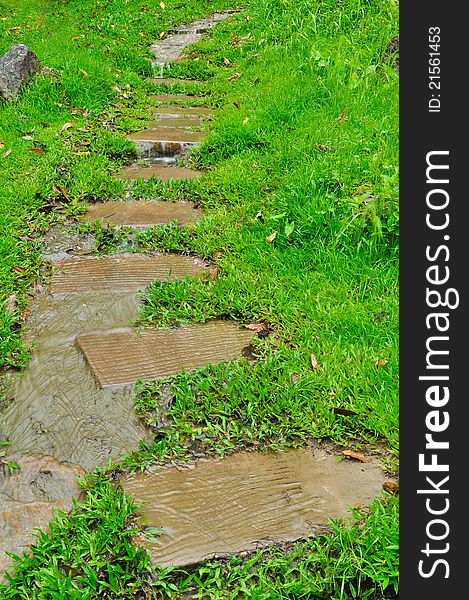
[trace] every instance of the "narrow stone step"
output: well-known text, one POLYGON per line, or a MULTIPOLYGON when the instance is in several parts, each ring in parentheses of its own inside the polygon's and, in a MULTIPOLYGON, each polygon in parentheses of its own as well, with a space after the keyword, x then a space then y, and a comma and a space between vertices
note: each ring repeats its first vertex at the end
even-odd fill
POLYGON ((202 211, 194 208, 193 204, 189 202, 143 201, 131 201, 129 202, 109 202, 90 204, 87 213, 81 217, 80 222, 93 222, 101 220, 105 226, 111 224, 138 227, 145 227, 167 223, 176 220, 179 225, 186 225, 199 219, 202 217, 202 211))
POLYGON ((167 107, 158 107, 154 114, 161 118, 193 118, 195 119, 212 117, 215 113, 214 109, 210 109, 205 107, 184 107, 171 106, 167 107))
POLYGON ((191 257, 174 254, 145 256, 128 253, 107 257, 89 257, 73 258, 56 263, 56 272, 52 275, 51 288, 51 295, 87 292, 129 292, 143 289, 154 280, 164 281, 169 278, 176 279, 188 276, 197 276, 207 271, 191 257))
POLYGON ((172 78, 153 78, 147 79, 148 82, 157 85, 173 86, 178 85, 199 85, 205 83, 199 80, 195 80, 172 78))
POLYGON ((10 475, 6 466, 0 465, 0 581, 2 573, 15 564, 13 558, 6 555, 7 551, 21 556, 36 540, 36 528, 47 530, 55 509, 67 512, 72 508, 72 499, 78 500, 84 495, 76 481, 77 475, 84 475, 84 471, 77 466, 62 464, 50 456, 23 456, 11 455, 6 459, 19 464, 20 469, 10 475))
POLYGON ((367 463, 347 461, 338 462, 336 456, 319 449, 292 449, 281 452, 242 452, 223 459, 199 461, 186 467, 155 467, 146 472, 123 477, 120 482, 127 493, 143 504, 140 510, 149 526, 162 530, 157 543, 139 538, 150 554, 153 563, 162 566, 187 566, 205 559, 252 550, 274 543, 293 541, 316 532, 332 518, 345 518, 349 506, 367 505, 381 493, 383 473, 377 459, 367 463))
POLYGON ((151 165, 145 166, 129 166, 124 168, 121 172, 116 175, 118 178, 132 181, 141 178, 148 181, 153 176, 164 181, 172 179, 189 180, 201 177, 204 173, 184 167, 157 165, 151 165))
POLYGON ((134 143, 140 156, 148 158, 167 156, 178 156, 183 154, 202 140, 204 136, 204 132, 192 131, 182 127, 155 126, 155 127, 128 135, 127 138, 134 143))
POLYGON ((160 379, 177 373, 183 370, 191 370, 239 358, 243 350, 251 341, 253 332, 238 325, 225 321, 214 321, 206 323, 171 329, 160 329, 148 328, 140 331, 130 328, 98 331, 77 336, 76 343, 83 352, 97 380, 102 387, 132 383, 140 379, 160 379))
POLYGON ((198 116, 193 117, 183 117, 179 118, 176 123, 173 117, 164 117, 160 118, 152 124, 149 125, 148 129, 153 129, 161 127, 175 127, 185 129, 191 129, 199 127, 202 127, 203 123, 201 118, 198 116))
POLYGON ((149 98, 152 101, 158 104, 169 104, 167 103, 177 104, 183 102, 188 102, 192 103, 196 102, 203 103, 203 97, 193 95, 181 94, 159 94, 155 95, 150 95, 149 98))

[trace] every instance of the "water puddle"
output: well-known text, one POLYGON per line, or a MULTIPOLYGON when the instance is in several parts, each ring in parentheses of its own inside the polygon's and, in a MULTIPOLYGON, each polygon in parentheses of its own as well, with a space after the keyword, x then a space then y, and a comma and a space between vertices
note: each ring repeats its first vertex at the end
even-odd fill
POLYGON ((240 357, 244 349, 249 345, 253 335, 252 331, 227 321, 213 321, 208 323, 168 329, 147 328, 141 331, 129 328, 92 332, 77 336, 77 345, 83 352, 99 384, 103 387, 134 383, 139 379, 159 379, 173 375, 183 370, 191 370, 213 364, 234 360, 240 357))
POLYGON ((189 202, 175 202, 155 201, 151 202, 137 201, 131 201, 129 202, 110 202, 90 204, 87 213, 79 220, 83 222, 93 222, 102 220, 103 225, 115 224, 120 225, 138 227, 145 227, 177 221, 178 225, 186 225, 202 218, 202 211, 195 209, 193 204, 189 202))
POLYGON ((384 479, 382 470, 377 460, 367 463, 344 461, 338 462, 335 456, 319 449, 294 449, 281 452, 243 452, 220 460, 202 460, 187 467, 156 467, 147 472, 123 477, 121 482, 126 492, 135 496, 136 502, 144 502, 140 512, 148 526, 162 530, 157 542, 141 539, 151 554, 153 563, 164 567, 189 565, 207 558, 252 550, 269 544, 293 541, 314 533, 331 518, 345 518, 349 506, 365 506, 380 494, 384 479))

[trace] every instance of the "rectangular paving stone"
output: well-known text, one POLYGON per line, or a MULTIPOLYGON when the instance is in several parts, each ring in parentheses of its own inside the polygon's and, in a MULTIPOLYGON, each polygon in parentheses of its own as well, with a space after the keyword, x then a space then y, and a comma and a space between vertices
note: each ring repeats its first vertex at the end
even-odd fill
POLYGON ((155 85, 164 85, 168 86, 179 85, 198 85, 203 83, 202 81, 196 80, 183 79, 173 78, 158 78, 154 77, 156 78, 151 78, 147 80, 149 82, 155 85))
POLYGON ((141 331, 131 328, 113 329, 78 335, 75 342, 83 352, 97 380, 102 387, 132 383, 140 379, 154 380, 164 378, 184 370, 190 370, 239 358, 244 348, 249 345, 253 332, 238 325, 225 321, 215 321, 204 324, 199 324, 186 327, 162 329, 147 328, 141 331))
POLYGON ((198 276, 208 270, 198 264, 191 257, 174 254, 145 256, 127 253, 108 257, 89 257, 73 258, 56 263, 56 272, 52 275, 51 286, 51 295, 86 292, 124 292, 137 291, 143 289, 155 280, 164 281, 169 277, 175 279, 191 276, 198 276))
POLYGON ((130 134, 127 138, 134 143, 140 156, 150 158, 154 158, 164 156, 176 156, 181 155, 200 142, 204 136, 203 132, 189 130, 183 127, 178 127, 157 126, 143 131, 130 134))
POLYGON ((163 531, 156 543, 140 536, 136 540, 144 545, 149 552, 153 563, 162 567, 191 565, 205 559, 252 550, 274 543, 287 543, 315 533, 328 523, 329 518, 344 518, 348 516, 348 506, 368 505, 381 493, 384 474, 377 459, 367 463, 337 460, 336 456, 319 449, 291 449, 281 452, 242 452, 223 459, 201 460, 187 466, 153 467, 146 472, 122 477, 120 481, 126 493, 134 497, 136 502, 143 504, 139 511, 149 526, 163 531))
POLYGON ((106 225, 113 224, 138 227, 144 227, 166 223, 176 220, 181 225, 186 225, 201 218, 202 211, 194 208, 193 204, 189 202, 178 202, 156 201, 149 202, 139 201, 131 201, 129 202, 107 202, 90 204, 87 213, 81 217, 80 222, 94 222, 100 220, 106 225))
POLYGON ((154 102, 159 103, 168 103, 189 102, 193 103, 198 102, 200 103, 203 102, 203 97, 193 95, 175 94, 161 94, 157 95, 150 95, 149 98, 154 102))
POLYGON ((164 181, 172 179, 189 180, 203 176, 202 172, 184 167, 180 167, 168 165, 150 165, 146 166, 128 166, 115 176, 119 178, 132 181, 141 178, 148 181, 151 177, 155 177, 164 181))
POLYGON ((170 106, 166 107, 160 107, 154 112, 155 116, 162 117, 182 118, 186 117, 193 118, 207 118, 211 117, 215 114, 215 110, 205 107, 187 107, 170 106))

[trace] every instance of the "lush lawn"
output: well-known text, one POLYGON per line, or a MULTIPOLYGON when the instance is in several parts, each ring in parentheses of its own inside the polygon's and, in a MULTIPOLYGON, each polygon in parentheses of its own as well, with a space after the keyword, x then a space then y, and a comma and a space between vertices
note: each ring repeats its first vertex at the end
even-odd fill
MULTIPOLYGON (((208 138, 193 157, 194 165, 208 172, 203 179, 174 185, 141 181, 131 189, 135 197, 193 199, 205 208, 206 218, 191 227, 159 226, 135 236, 134 250, 192 251, 220 265, 217 281, 154 283, 145 293, 142 321, 154 325, 196 322, 227 316, 267 323, 270 335, 256 338, 252 358, 168 379, 174 397, 168 414, 170 425, 158 434, 154 445, 129 454, 121 463, 88 479, 88 500, 69 517, 61 516, 35 546, 32 557, 21 561, 9 587, 1 591, 5 598, 146 598, 151 589, 155 598, 194 589, 209 598, 394 598, 398 584, 398 532, 397 499, 385 493, 365 512, 352 515, 351 523, 334 523, 330 534, 304 542, 222 562, 210 561, 189 572, 151 572, 146 555, 130 544, 135 506, 108 482, 113 471, 176 458, 190 458, 198 431, 205 431, 204 453, 223 454, 244 446, 276 447, 301 445, 311 439, 328 439, 341 446, 384 451, 391 470, 398 467, 398 76, 382 59, 387 44, 398 29, 398 11, 393 2, 318 0, 244 0, 245 11, 221 24, 208 41, 200 42, 188 62, 173 67, 171 75, 207 79, 199 89, 206 104, 219 107, 208 138)), ((171 26, 234 5, 228 0, 186 2, 146 0, 0 0, 0 54, 19 41, 28 44, 53 72, 37 76, 13 105, 0 104, 0 367, 19 367, 29 355, 21 340, 21 323, 41 267, 38 242, 50 223, 80 214, 87 199, 118 199, 127 187, 111 175, 134 154, 124 135, 149 121, 147 94, 153 89, 144 80, 152 73, 146 49, 171 26)), ((141 418, 152 420, 161 388, 153 382, 140 382, 136 399, 141 418)), ((90 226, 97 236, 99 251, 114 252, 127 233, 90 226)))

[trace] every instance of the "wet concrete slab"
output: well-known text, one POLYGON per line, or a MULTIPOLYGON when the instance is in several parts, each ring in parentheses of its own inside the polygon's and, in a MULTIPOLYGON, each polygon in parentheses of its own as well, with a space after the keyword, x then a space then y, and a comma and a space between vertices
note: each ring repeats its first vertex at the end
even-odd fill
POLYGON ((172 78, 154 78, 147 79, 148 82, 157 85, 173 86, 176 85, 199 85, 204 82, 197 80, 184 79, 172 78))
POLYGON ((36 528, 46 530, 55 510, 67 512, 72 508, 72 499, 81 500, 83 493, 76 481, 76 477, 85 473, 76 465, 61 464, 51 456, 31 456, 9 455, 7 459, 19 465, 20 469, 10 474, 6 465, 0 465, 0 580, 5 570, 14 565, 14 560, 6 554, 7 551, 21 556, 35 541, 36 528))
POLYGON ((146 158, 155 158, 167 156, 181 156, 193 147, 199 144, 204 137, 204 133, 199 131, 191 131, 185 127, 171 126, 160 126, 156 122, 154 127, 128 135, 127 139, 134 143, 137 151, 140 156, 146 158))
POLYGON ((203 97, 199 97, 195 95, 179 94, 160 94, 156 95, 154 94, 149 96, 149 99, 154 102, 160 104, 166 104, 171 103, 171 104, 183 102, 189 102, 193 104, 197 101, 203 102, 203 97))
POLYGON ((155 380, 173 375, 183 370, 187 371, 239 358, 252 339, 253 332, 231 322, 225 321, 212 321, 207 323, 168 329, 147 328, 141 331, 131 328, 122 328, 111 330, 104 330, 81 335, 76 338, 77 347, 81 349, 89 364, 99 384, 103 387, 133 383, 139 379, 155 380))
POLYGON ((131 201, 127 202, 114 202, 96 203, 90 205, 86 214, 81 217, 80 222, 89 222, 102 221, 103 225, 108 225, 112 224, 136 227, 146 227, 175 221, 180 225, 186 225, 200 219, 203 214, 201 210, 195 208, 193 204, 189 202, 143 201, 131 201))
POLYGON ((191 257, 176 254, 154 255, 141 255, 129 253, 123 253, 115 256, 73 258, 55 263, 56 271, 52 276, 51 285, 51 295, 90 292, 130 292, 143 289, 153 281, 157 280, 162 281, 190 276, 199 276, 207 270, 191 257))
POLYGON ((209 118, 215 114, 215 110, 205 107, 197 106, 187 107, 170 106, 166 107, 158 107, 154 114, 161 118, 209 118))
POLYGON ((132 181, 141 178, 145 180, 149 180, 152 177, 166 181, 171 179, 190 180, 200 177, 204 174, 199 171, 190 169, 186 167, 181 167, 169 165, 155 165, 151 164, 146 166, 142 165, 130 166, 125 167, 121 172, 116 175, 118 178, 132 181))
POLYGON ((199 461, 186 467, 155 467, 146 472, 123 477, 121 482, 126 492, 143 504, 140 511, 146 525, 162 530, 157 544, 140 537, 140 542, 148 549, 153 563, 162 566, 186 566, 208 558, 252 550, 274 543, 293 541, 312 534, 327 523, 329 518, 347 518, 348 506, 366 506, 381 493, 384 476, 377 459, 367 463, 347 461, 338 462, 336 457, 323 450, 306 448, 264 453, 256 452, 242 452, 223 459, 199 461))

